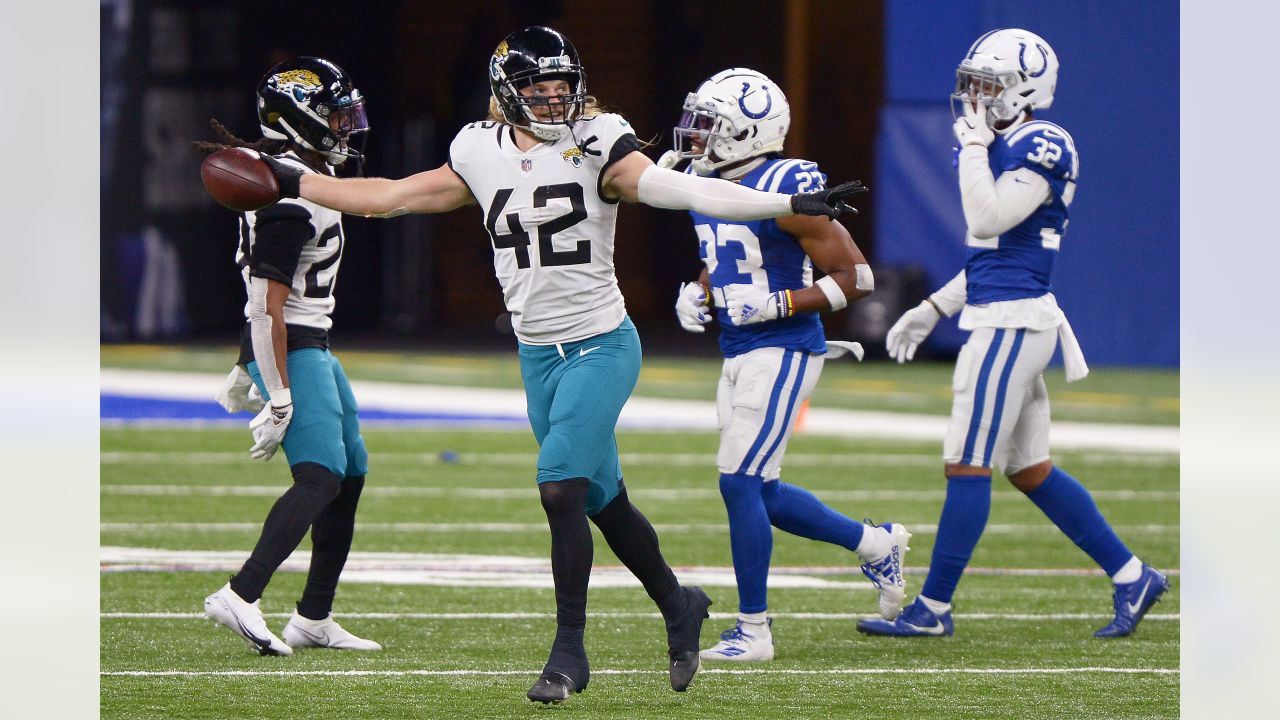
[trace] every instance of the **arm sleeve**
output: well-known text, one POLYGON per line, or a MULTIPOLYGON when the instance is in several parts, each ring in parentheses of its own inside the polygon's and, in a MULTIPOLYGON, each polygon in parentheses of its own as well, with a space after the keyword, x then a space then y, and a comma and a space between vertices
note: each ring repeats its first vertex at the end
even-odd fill
POLYGON ((942 287, 929 296, 936 308, 948 317, 953 316, 963 308, 967 301, 967 280, 966 271, 962 270, 942 287))
POLYGON ((256 215, 254 225, 254 241, 249 260, 250 276, 266 278, 291 286, 301 252, 307 241, 314 236, 314 228, 311 222, 311 213, 304 207, 296 203, 281 202, 259 211, 256 215))
POLYGON ((639 201, 656 208, 691 210, 716 218, 739 221, 764 219, 792 215, 791 196, 786 194, 762 192, 727 181, 680 173, 654 165, 647 168, 640 176, 637 187, 639 201))
POLYGON ((1031 215, 1050 195, 1052 189, 1044 177, 1025 167, 1003 172, 998 180, 993 177, 988 161, 987 149, 980 146, 968 146, 959 153, 959 179, 963 210, 969 234, 980 240, 995 237, 1014 227, 1031 215))
POLYGON ((277 365, 272 336, 273 320, 267 313, 266 300, 268 281, 265 277, 250 277, 249 290, 249 312, 250 336, 254 357, 268 393, 274 394, 283 387, 283 380, 277 365))

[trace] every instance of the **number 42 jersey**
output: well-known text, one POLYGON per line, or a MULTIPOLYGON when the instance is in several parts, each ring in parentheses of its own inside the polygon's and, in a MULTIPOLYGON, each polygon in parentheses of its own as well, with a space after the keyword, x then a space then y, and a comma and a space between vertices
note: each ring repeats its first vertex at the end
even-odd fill
POLYGON ((490 121, 470 123, 461 130, 450 145, 448 165, 464 180, 481 208, 494 251, 494 267, 517 338, 526 344, 545 345, 576 341, 616 329, 625 315, 625 304, 616 279, 614 264, 614 235, 618 200, 603 197, 603 177, 609 166, 640 146, 630 124, 618 114, 606 113, 579 120, 557 141, 541 142, 526 152, 517 148, 513 126, 490 121))

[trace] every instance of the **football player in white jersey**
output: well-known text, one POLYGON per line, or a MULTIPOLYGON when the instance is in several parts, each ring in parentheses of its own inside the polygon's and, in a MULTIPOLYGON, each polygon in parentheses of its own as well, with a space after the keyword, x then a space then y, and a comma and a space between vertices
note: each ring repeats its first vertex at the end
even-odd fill
MULTIPOLYGON (((719 486, 728 514, 732 554, 739 596, 739 614, 735 626, 722 634, 719 643, 701 652, 702 660, 769 661, 775 652, 767 609, 767 582, 772 549, 772 527, 803 537, 839 545, 857 554, 863 571, 880 590, 880 615, 891 620, 898 615, 904 595, 902 561, 910 534, 901 524, 868 525, 851 519, 826 505, 808 490, 780 480, 783 457, 800 408, 812 394, 827 355, 846 354, 849 343, 827 344, 818 313, 839 310, 872 292, 875 283, 869 264, 842 224, 803 216, 747 221, 728 220, 691 212, 704 266, 698 281, 681 285, 675 309, 684 329, 702 333, 714 307, 721 326, 720 346, 725 359, 717 393, 720 435, 719 486), (814 265, 826 274, 814 284, 812 277, 814 265)), ((789 105, 781 88, 762 73, 746 68, 729 68, 712 76, 686 97, 680 123, 673 131, 675 149, 665 154, 659 164, 692 160, 687 171, 766 191, 788 193, 825 186, 825 176, 813 162, 781 156, 790 121, 789 105)))
MULTIPOLYGON (((271 508, 253 553, 228 583, 205 599, 205 614, 238 634, 264 655, 291 655, 294 649, 312 647, 357 650, 381 650, 381 644, 352 635, 334 620, 331 612, 338 580, 350 550, 357 506, 367 471, 367 453, 360 433, 356 402, 339 360, 329 351, 328 338, 334 301, 333 292, 343 245, 341 213, 295 197, 242 216, 237 257, 248 295, 240 358, 217 399, 228 411, 261 410, 250 424, 255 441, 250 456, 267 462, 283 446, 294 482, 271 508), (280 637, 268 630, 258 603, 273 573, 311 531, 312 559, 303 595, 280 637)), ((257 88, 258 115, 264 139, 252 147, 277 154, 277 161, 303 174, 330 176, 335 166, 360 160, 347 141, 367 129, 362 97, 342 68, 320 58, 304 57, 282 62, 268 72, 257 88)), ((248 146, 215 121, 214 127, 226 145, 248 146)), ((197 142, 200 149, 212 150, 225 146, 197 142)))
POLYGON ((1079 159, 1071 136, 1059 126, 1034 117, 1033 111, 1048 108, 1054 99, 1058 69, 1056 53, 1040 36, 1019 28, 988 31, 976 40, 959 66, 953 102, 961 199, 967 227, 968 260, 957 276, 897 321, 887 334, 887 351, 900 362, 909 361, 941 317, 961 312, 960 327, 973 332, 957 358, 951 421, 943 447, 947 490, 927 579, 918 598, 895 621, 863 620, 858 629, 868 634, 896 636, 952 636, 951 598, 989 516, 992 467, 997 468, 1110 576, 1114 584, 1114 620, 1093 634, 1102 638, 1129 636, 1151 606, 1169 589, 1167 578, 1132 554, 1106 521, 1086 487, 1053 463, 1049 453, 1049 404, 1043 373, 1060 341, 1069 382, 1086 376, 1088 369, 1070 326, 1050 290, 1053 264, 1060 247, 1079 173, 1079 159))
POLYGON ((589 518, 662 611, 667 630, 670 682, 675 691, 685 691, 699 667, 698 637, 710 600, 700 588, 681 586, 663 558, 652 526, 627 499, 613 429, 638 376, 642 356, 638 336, 626 313, 613 266, 614 224, 619 200, 745 220, 802 214, 834 217, 851 209, 841 201, 856 189, 848 185, 789 195, 768 193, 658 168, 645 155, 628 121, 616 114, 601 112, 589 93, 576 49, 561 33, 546 27, 526 27, 505 37, 488 60, 487 73, 492 95, 489 118, 466 126, 454 138, 446 165, 401 179, 341 179, 294 172, 289 166, 267 159, 281 182, 282 197, 298 196, 344 212, 385 218, 411 212, 436 213, 479 203, 494 252, 494 265, 517 338, 529 418, 540 447, 536 478, 552 536, 552 568, 557 600, 557 632, 544 670, 527 695, 532 701, 559 702, 586 688, 590 675, 583 638, 587 589, 593 552, 589 518))

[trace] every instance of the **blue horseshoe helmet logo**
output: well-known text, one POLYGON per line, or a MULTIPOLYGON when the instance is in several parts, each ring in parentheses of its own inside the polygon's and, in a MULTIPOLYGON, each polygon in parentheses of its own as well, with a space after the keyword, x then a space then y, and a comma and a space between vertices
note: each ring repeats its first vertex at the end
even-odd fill
MULTIPOLYGON (((1041 55, 1042 59, 1042 64, 1040 69, 1036 72, 1029 72, 1028 76, 1034 78, 1040 77, 1047 71, 1048 63, 1047 52, 1043 46, 1038 43, 1035 46, 1041 55)), ((1027 71, 1028 67, 1025 60, 1025 52, 1027 48, 1026 44, 1020 42, 1019 60, 1022 71, 1027 71)))
POLYGON ((766 104, 763 110, 758 113, 754 113, 747 109, 745 102, 745 98, 753 92, 748 92, 750 88, 750 82, 743 82, 742 87, 742 94, 738 100, 739 108, 746 117, 756 120, 763 118, 770 112, 772 104, 772 99, 767 87, 762 85, 760 89, 766 95, 766 104))

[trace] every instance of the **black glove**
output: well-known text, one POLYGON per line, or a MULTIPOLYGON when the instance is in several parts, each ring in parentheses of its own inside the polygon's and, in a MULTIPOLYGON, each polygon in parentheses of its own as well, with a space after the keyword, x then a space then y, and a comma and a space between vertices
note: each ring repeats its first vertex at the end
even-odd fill
POLYGON ((843 201, 847 198, 870 191, 859 181, 851 181, 827 189, 804 193, 799 193, 791 195, 791 206, 795 214, 804 215, 825 216, 833 219, 845 214, 857 214, 857 210, 843 201))
POLYGON ((280 198, 298 198, 300 191, 300 178, 305 174, 302 170, 282 162, 267 154, 260 152, 259 157, 269 168, 276 178, 280 189, 280 198))

